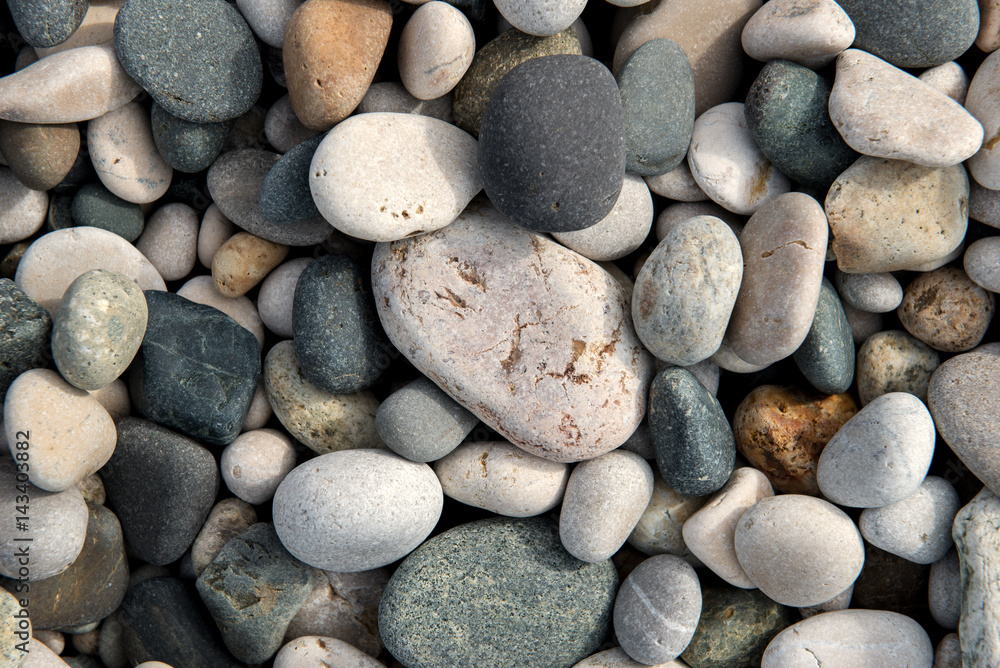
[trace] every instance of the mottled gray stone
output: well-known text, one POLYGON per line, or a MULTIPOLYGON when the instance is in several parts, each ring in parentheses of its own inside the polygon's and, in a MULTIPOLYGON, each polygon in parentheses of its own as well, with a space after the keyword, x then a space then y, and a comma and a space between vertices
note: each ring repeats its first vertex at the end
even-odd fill
POLYGON ((259 205, 264 217, 272 223, 281 224, 293 223, 321 215, 315 204, 310 188, 309 177, 310 164, 317 148, 326 135, 322 134, 299 143, 289 150, 271 167, 261 186, 259 197, 259 205))
POLYGON ((209 167, 221 151, 226 137, 230 129, 230 122, 208 123, 194 123, 173 115, 154 101, 151 112, 151 126, 154 142, 161 156, 173 168, 186 173, 199 172, 209 167))
POLYGON ((399 455, 416 462, 428 462, 438 460, 454 450, 479 422, 478 418, 456 402, 426 377, 420 377, 389 396, 380 405, 376 415, 375 424, 379 434, 388 447, 399 455))
POLYGON ((11 0, 8 5, 18 33, 32 47, 51 47, 61 44, 70 38, 82 22, 90 4, 88 0, 11 0))
POLYGON ((903 290, 898 280, 890 273, 861 273, 849 274, 837 270, 834 275, 834 280, 842 301, 859 310, 871 313, 886 313, 895 310, 903 299, 903 290))
POLYGON ((958 630, 961 641, 964 668, 990 668, 1000 663, 1000 530, 1000 497, 988 489, 984 489, 957 514, 953 528, 953 535, 960 562, 962 595, 961 616, 958 630))
POLYGON ((851 328, 836 291, 828 280, 824 277, 812 325, 804 341, 792 356, 799 369, 814 388, 823 394, 838 394, 846 391, 853 384, 855 368, 855 349, 851 328))
POLYGON ((30 369, 46 366, 50 350, 50 338, 52 327, 52 320, 47 310, 32 300, 11 279, 4 278, 0 280, 0 404, 4 400, 8 387, 22 373, 30 369))
POLYGON ((950 550, 944 557, 931 565, 928 586, 928 605, 931 616, 942 627, 951 630, 958 629, 960 619, 962 599, 961 573, 959 556, 955 550, 950 550))
POLYGON ((944 557, 952 545, 951 529, 954 518, 960 507, 959 495, 947 481, 935 476, 928 476, 913 494, 893 504, 879 508, 869 508, 863 511, 858 521, 860 530, 867 541, 881 549, 919 564, 931 564, 944 557))
POLYGON ((71 212, 73 223, 77 226, 97 227, 114 233, 129 242, 135 242, 144 230, 144 218, 141 205, 127 201, 110 192, 102 183, 90 183, 79 189, 72 199, 71 212))

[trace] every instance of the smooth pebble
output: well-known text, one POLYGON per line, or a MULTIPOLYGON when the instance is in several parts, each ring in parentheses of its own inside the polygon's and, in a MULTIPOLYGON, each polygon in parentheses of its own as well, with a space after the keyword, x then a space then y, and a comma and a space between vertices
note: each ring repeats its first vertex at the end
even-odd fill
POLYGON ((913 494, 891 505, 863 510, 859 520, 859 529, 866 540, 881 549, 916 563, 931 564, 944 557, 952 545, 951 525, 960 507, 959 495, 945 479, 929 475, 913 494))
POLYGON ((458 447, 480 420, 464 408, 426 377, 420 377, 390 395, 380 404, 375 423, 380 436, 387 446, 399 455, 416 462, 429 462, 438 460, 446 456, 458 447))
POLYGON ((271 429, 258 429, 243 433, 223 450, 220 462, 222 478, 228 488, 238 497, 251 504, 261 504, 271 499, 276 489, 287 474, 294 468, 296 461, 296 452, 291 439, 282 432, 271 429))
POLYGON ((194 269, 197 253, 197 243, 199 231, 199 221, 197 213, 192 207, 182 203, 172 203, 161 207, 155 211, 146 224, 143 233, 135 243, 136 248, 146 256, 158 271, 165 281, 174 281, 184 278, 194 269))

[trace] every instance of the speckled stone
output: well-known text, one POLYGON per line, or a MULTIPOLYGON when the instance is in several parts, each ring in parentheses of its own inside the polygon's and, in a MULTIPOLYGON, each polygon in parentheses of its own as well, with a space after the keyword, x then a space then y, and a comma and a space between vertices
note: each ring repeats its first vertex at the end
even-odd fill
POLYGON ((997 589, 999 578, 996 556, 1000 550, 1000 540, 996 528, 1000 520, 1000 498, 989 489, 984 489, 968 504, 959 511, 953 526, 953 534, 960 563, 962 595, 961 616, 958 631, 961 642, 964 668, 986 668, 1000 661, 1000 594, 997 589))
POLYGON ((995 297, 975 283, 958 267, 944 267, 934 271, 922 274, 912 281, 905 289, 902 302, 897 311, 901 323, 911 334, 933 348, 946 352, 962 352, 970 350, 979 344, 985 335, 995 311, 995 297))
POLYGON ((127 201, 110 192, 103 184, 92 183, 84 186, 74 195, 72 202, 72 212, 73 222, 78 226, 98 227, 114 233, 131 243, 137 240, 144 228, 144 218, 141 205, 127 201))
POLYGON ((287 261, 269 273, 261 284, 257 300, 257 306, 260 317, 266 327, 272 332, 283 338, 291 338, 294 332, 293 327, 294 294, 297 281, 303 271, 315 259, 310 256, 287 261))
POLYGON ((891 392, 908 392, 925 401, 927 390, 932 375, 941 362, 939 353, 902 330, 889 330, 875 333, 866 340, 858 351, 856 376, 858 393, 863 406, 880 396, 891 392))
POLYGON ((456 402, 426 377, 421 377, 392 394, 379 406, 375 424, 380 436, 389 448, 401 456, 416 462, 428 462, 438 460, 454 450, 478 423, 478 418, 456 402))
POLYGON ((841 52, 852 45, 856 33, 853 23, 838 3, 833 0, 770 0, 750 18, 742 32, 742 44, 746 53, 754 59, 765 62, 782 59, 793 61, 814 69, 829 63, 841 52))
POLYGON ((834 276, 834 281, 843 303, 851 306, 856 309, 872 313, 885 313, 893 311, 897 308, 902 300, 903 292, 902 287, 897 279, 891 273, 874 273, 848 274, 837 270, 834 276))
POLYGON ((50 338, 52 327, 52 320, 47 310, 32 300, 11 279, 3 278, 0 282, 0 403, 4 400, 9 387, 19 375, 30 369, 46 366, 50 352, 50 338))
POLYGON ((197 212, 189 205, 178 202, 174 202, 160 207, 152 214, 141 236, 136 242, 136 248, 146 256, 166 281, 174 281, 182 279, 191 273, 194 268, 197 257, 197 241, 199 230, 199 220, 197 212))
POLYGON ((271 167, 261 187, 259 197, 260 208, 264 216, 272 223, 292 223, 320 215, 313 199, 309 184, 309 174, 312 158, 324 135, 320 135, 297 144, 287 152, 271 167))
POLYGON ((463 525, 432 538, 410 555, 395 572, 386 589, 379 608, 379 625, 387 650, 411 668, 434 668, 444 665, 508 666, 515 665, 554 668, 571 665, 594 652, 610 631, 612 607, 619 580, 610 560, 590 565, 571 557, 560 545, 557 526, 541 518, 520 519, 494 518, 463 525))
POLYGON ((239 0, 236 4, 242 14, 256 35, 269 46, 282 49, 284 37, 288 21, 301 3, 301 0, 239 0))
POLYGON ((398 63, 400 79, 408 92, 417 98, 424 100, 437 99, 451 91, 469 68, 475 52, 476 41, 472 24, 462 11, 446 2, 423 3, 411 16, 399 37, 398 48, 398 63))
POLYGON ((649 427, 656 449, 657 464, 664 479, 671 487, 684 494, 697 495, 709 494, 721 488, 729 478, 733 470, 736 452, 733 433, 720 404, 690 372, 680 367, 668 367, 657 374, 649 391, 649 427))
POLYGON ((696 559, 686 545, 682 533, 682 527, 689 518, 703 506, 706 500, 705 496, 682 494, 671 488, 663 479, 658 470, 654 470, 654 480, 652 497, 627 540, 629 544, 644 555, 671 554, 683 557, 693 564, 696 559))
POLYGON ((191 565, 196 575, 200 575, 229 541, 242 533, 257 522, 257 515, 254 507, 238 498, 229 497, 214 505, 191 546, 191 565))
POLYGON ((956 630, 960 622, 962 595, 960 563, 956 550, 952 549, 942 558, 931 565, 928 584, 928 605, 930 613, 935 622, 944 628, 950 630, 956 630))
POLYGON ((816 390, 824 394, 835 394, 846 392, 853 382, 855 369, 855 348, 851 329, 836 291, 828 280, 824 277, 812 325, 803 343, 792 356, 799 369, 816 390))
POLYGON ((957 633, 949 633, 940 640, 934 651, 934 661, 933 668, 962 668, 962 654, 960 640, 957 633))
POLYGON ((945 479, 929 475, 914 493, 898 502, 881 508, 870 508, 863 511, 859 519, 859 527, 866 540, 879 548, 913 562, 921 564, 931 564, 944 557, 952 545, 951 525, 960 507, 959 495, 945 479))
POLYGON ((971 280, 984 289, 994 293, 1000 292, 1000 237, 989 237, 975 241, 966 249, 963 261, 965 272, 971 280))
POLYGON ((500 0, 495 3, 502 17, 514 27, 529 34, 542 36, 554 34, 566 29, 579 17, 586 4, 586 0, 568 0, 564 2, 552 2, 534 0, 527 2, 519 2, 515 0, 500 0))
POLYGON ((13 173, 21 183, 32 190, 45 191, 57 186, 69 172, 74 164, 80 150, 80 132, 75 124, 50 125, 16 123, 8 121, 0 121, 0 151, 13 173))
POLYGON ((951 61, 926 70, 917 77, 932 87, 942 92, 960 104, 965 105, 970 79, 960 64, 951 61))
POLYGON ((187 173, 199 172, 209 167, 221 151, 230 124, 225 122, 209 123, 197 123, 188 121, 172 114, 159 104, 154 102, 151 111, 151 125, 154 142, 160 154, 167 163, 176 170, 187 173))
POLYGON ((260 54, 251 30, 237 9, 222 0, 207 0, 195 3, 190 0, 128 0, 118 12, 115 24, 115 50, 124 69, 168 112, 185 120, 198 123, 225 121, 244 114, 258 98, 262 84, 262 67, 260 54))
POLYGON ((379 112, 410 113, 428 116, 451 123, 455 120, 452 111, 454 95, 449 93, 435 99, 427 100, 421 100, 410 94, 400 82, 386 81, 374 83, 371 85, 356 110, 357 113, 375 113, 379 112))
MULTIPOLYGON (((265 137, 274 149, 280 153, 286 153, 302 142, 317 136, 320 132, 304 126, 295 114, 289 97, 287 94, 277 99, 269 108, 265 117, 264 128, 265 137)), ((358 113, 362 113, 359 108, 358 113)))
POLYGON ((349 666, 353 668, 385 668, 384 664, 346 642, 330 637, 308 636, 298 638, 282 647, 275 657, 273 668, 308 668, 312 666, 322 666, 324 663, 329 666, 349 666))
MULTIPOLYGON (((997 167, 1000 162, 1000 153, 997 149, 997 138, 1000 134, 1000 116, 997 112, 998 93, 997 83, 1000 78, 1000 58, 994 50, 978 68, 970 84, 965 103, 968 111, 979 121, 984 129, 985 142, 979 152, 968 160, 967 167, 972 178, 980 184, 988 188, 1000 189, 1000 179, 997 175, 997 167)), ((1000 32, 994 28, 995 34, 1000 32)))
POLYGON ((51 47, 66 41, 78 28, 82 22, 89 6, 88 0, 61 0, 56 2, 32 0, 15 0, 9 4, 12 17, 20 37, 30 45, 36 47, 51 47))
POLYGON ((828 103, 832 86, 827 80, 807 67, 787 60, 773 60, 766 65, 751 86, 745 105, 746 121, 754 140, 762 152, 774 166, 795 181, 809 188, 824 190, 860 156, 844 142, 829 117, 828 103))

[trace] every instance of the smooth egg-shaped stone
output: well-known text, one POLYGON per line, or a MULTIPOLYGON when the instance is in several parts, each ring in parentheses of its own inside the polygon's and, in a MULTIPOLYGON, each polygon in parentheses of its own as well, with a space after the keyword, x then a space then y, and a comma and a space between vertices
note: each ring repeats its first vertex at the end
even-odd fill
POLYGON ((427 100, 439 98, 452 90, 468 69, 475 51, 475 36, 472 25, 460 10, 445 2, 436 1, 423 4, 412 15, 404 28, 399 40, 399 63, 400 77, 407 91, 418 99, 427 100))
POLYGON ((391 241, 438 229, 451 223, 482 188, 477 165, 477 142, 470 135, 448 123, 427 116, 391 113, 369 113, 356 116, 341 123, 328 133, 313 155, 309 178, 312 195, 322 216, 340 231, 358 238, 374 241, 391 241))
POLYGON ((299 277, 306 267, 314 260, 310 256, 287 261, 272 271, 262 282, 258 293, 257 306, 261 319, 268 329, 283 338, 292 338, 293 332, 294 291, 299 277))
POLYGON ((898 280, 890 273, 859 273, 849 274, 837 270, 834 276, 834 281, 840 297, 843 303, 859 310, 874 313, 885 313, 896 310, 903 298, 903 290, 898 280))
POLYGON ((799 369, 814 388, 823 394, 838 394, 847 391, 853 382, 855 367, 855 348, 851 328, 836 291, 828 280, 823 279, 812 325, 804 341, 793 354, 793 358, 799 369))
POLYGON ((971 280, 984 289, 994 293, 1000 293, 1000 237, 987 237, 974 242, 966 249, 963 260, 965 272, 971 280))
POLYGON ((11 170, 21 183, 33 190, 46 191, 58 185, 71 170, 78 156, 80 147, 80 132, 76 124, 47 125, 1 121, 0 126, 0 150, 11 170))
POLYGON ((425 464, 410 462, 388 451, 363 449, 329 453, 312 459, 292 470, 277 488, 273 501, 274 526, 282 543, 296 558, 314 567, 337 572, 357 572, 385 566, 405 556, 424 541, 436 524, 441 514, 443 499, 440 483, 430 467, 425 464))
POLYGON ((381 437, 390 449, 411 461, 428 462, 441 459, 456 449, 479 422, 478 418, 456 402, 428 378, 422 376, 389 396, 380 405, 376 420, 376 426, 381 437))
POLYGON ((851 46, 856 33, 855 28, 849 16, 835 0, 821 0, 806 2, 799 0, 769 0, 750 19, 742 31, 742 44, 747 55, 759 61, 766 62, 782 59, 796 62, 811 68, 818 68, 830 62, 841 52, 851 46))
POLYGON ((555 232, 552 236, 563 245, 596 262, 608 261, 622 258, 636 250, 644 243, 652 226, 654 209, 651 194, 643 179, 633 174, 626 173, 621 192, 614 206, 607 216, 594 225, 582 230, 567 232, 555 232))
POLYGON ((460 403, 512 443, 544 458, 565 462, 589 459, 618 447, 632 434, 644 414, 645 390, 653 371, 652 360, 635 337, 624 290, 614 278, 595 264, 557 244, 514 225, 486 204, 469 208, 456 222, 437 232, 376 247, 372 267, 372 280, 378 314, 391 342, 415 366, 460 403))
POLYGON ((632 302, 632 315, 637 334, 645 347, 659 359, 680 366, 690 366, 710 357, 721 345, 743 279, 743 260, 739 242, 728 225, 713 216, 695 216, 673 227, 653 251, 636 278, 632 302))
POLYGON ((509 0, 499 0, 495 3, 501 15, 515 28, 530 35, 543 36, 555 34, 569 27, 581 14, 586 4, 586 0, 565 0, 558 2, 547 0, 529 0, 525 1, 509 0))
POLYGON ((977 70, 970 84, 965 103, 968 110, 983 126, 985 135, 984 144, 978 152, 968 160, 967 167, 972 177, 982 186, 992 189, 1000 189, 1000 177, 997 173, 1000 162, 1000 149, 997 148, 1000 135, 1000 115, 997 111, 997 104, 1000 97, 997 92, 997 84, 1000 79, 1000 56, 995 52, 990 54, 977 70))
POLYGON ((148 113, 140 104, 132 102, 90 121, 87 130, 87 142, 89 154, 99 178, 112 193, 127 201, 143 204, 158 200, 169 188, 172 177, 172 168, 161 156, 154 142, 148 113))
POLYGON ((239 232, 227 240, 218 250, 213 257, 212 268, 212 277, 217 290, 225 297, 234 298, 245 294, 259 283, 267 274, 284 260, 289 251, 288 246, 270 241, 253 235, 247 232, 239 232))
POLYGON ((951 526, 960 506, 959 494, 945 479, 929 475, 914 493, 902 500, 888 506, 865 509, 859 519, 859 528, 866 540, 881 549, 916 563, 931 564, 943 558, 952 545, 951 526))
POLYGON ((178 201, 161 207, 154 212, 145 227, 142 235, 136 242, 136 246, 154 265, 166 281, 175 281, 186 277, 195 267, 199 226, 198 214, 192 207, 178 201))
POLYGON ((453 665, 480 666, 531 666, 535 668, 560 668, 571 665, 594 652, 610 631, 612 606, 619 580, 610 560, 591 565, 574 558, 561 547, 556 525, 543 518, 491 518, 459 526, 431 539, 411 554, 396 570, 385 591, 379 607, 379 628, 387 650, 410 668, 436 668, 453 665))
POLYGON ((838 504, 850 507, 878 508, 901 501, 917 490, 925 477, 934 453, 935 425, 923 401, 908 393, 894 392, 876 398, 845 424, 830 441, 821 454, 817 469, 818 484, 825 497, 838 504))
POLYGON ((261 504, 270 500, 282 480, 295 467, 296 453, 290 437, 281 431, 270 429, 257 429, 243 433, 223 451, 220 461, 222 477, 228 488, 238 497, 249 503, 261 504))
POLYGON ((236 5, 256 35, 268 45, 278 49, 282 48, 287 25, 295 11, 301 3, 300 0, 237 0, 236 5))
POLYGON ((46 219, 46 214, 49 204, 49 196, 44 192, 31 190, 19 181, 15 173, 5 167, 0 167, 0 229, 0 243, 15 243, 28 238, 41 228, 46 219))
MULTIPOLYGON (((141 205, 133 202, 129 202, 112 193, 100 182, 83 185, 71 198, 70 211, 73 227, 95 227, 112 232, 133 244, 144 231, 145 219, 141 205)), ((52 204, 50 218, 54 220, 56 205, 62 198, 54 198, 52 204)), ((54 229, 65 229, 71 225, 62 226, 54 222, 49 225, 54 229)))

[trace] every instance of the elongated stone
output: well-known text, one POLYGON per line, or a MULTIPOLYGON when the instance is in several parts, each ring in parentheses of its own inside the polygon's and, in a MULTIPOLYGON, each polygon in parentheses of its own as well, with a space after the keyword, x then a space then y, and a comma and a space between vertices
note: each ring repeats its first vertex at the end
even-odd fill
POLYGON ((962 668, 988 668, 1000 663, 1000 534, 996 531, 1000 522, 1000 497, 985 488, 970 503, 960 510, 953 523, 953 534, 960 562, 962 593, 961 615, 958 629, 962 649, 962 668))

